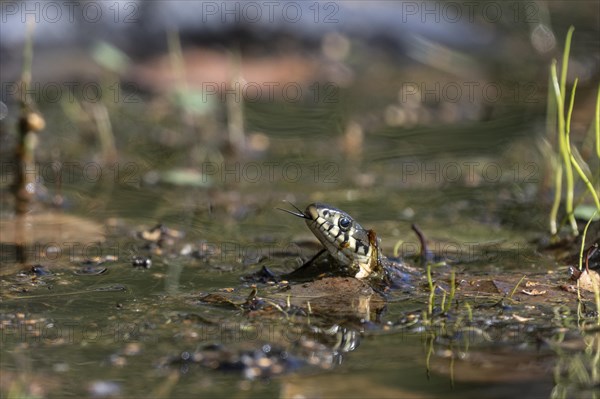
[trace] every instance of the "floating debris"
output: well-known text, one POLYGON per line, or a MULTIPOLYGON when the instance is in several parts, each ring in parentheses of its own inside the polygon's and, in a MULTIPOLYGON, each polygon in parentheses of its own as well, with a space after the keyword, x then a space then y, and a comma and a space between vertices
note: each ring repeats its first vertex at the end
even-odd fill
POLYGON ((108 269, 104 267, 97 265, 86 265, 74 272, 77 275, 89 276, 93 276, 100 275, 106 273, 108 269))
POLYGON ((149 257, 139 256, 134 256, 132 260, 132 265, 135 267, 139 267, 143 268, 148 269, 152 266, 152 261, 149 257))
POLYGON ((116 397, 122 395, 122 389, 121 384, 111 381, 97 381, 91 383, 88 388, 88 392, 93 398, 97 398, 116 397))
POLYGON ((159 224, 154 227, 148 230, 143 231, 139 233, 139 237, 147 241, 156 242, 167 239, 178 239, 183 237, 184 233, 180 231, 173 229, 167 227, 162 224, 159 224))
POLYGON ((127 291, 127 287, 125 285, 119 284, 115 284, 111 285, 100 287, 95 288, 90 291, 101 292, 120 292, 127 291))
POLYGON ((207 368, 220 371, 241 372, 246 379, 266 379, 294 371, 307 362, 300 358, 292 355, 285 350, 268 343, 255 350, 235 352, 221 345, 213 344, 207 345, 199 351, 193 352, 185 351, 178 355, 170 357, 161 362, 161 367, 179 365, 181 372, 187 372, 190 366, 195 364, 207 368))
POLYGON ((547 291, 545 290, 541 290, 533 289, 531 290, 522 290, 521 292, 525 294, 530 296, 534 296, 543 295, 547 293, 547 291))
POLYGON ((185 256, 188 255, 194 258, 199 259, 205 261, 212 257, 217 256, 221 254, 221 248, 213 243, 210 243, 204 240, 199 242, 198 248, 194 248, 191 244, 185 245, 180 254, 185 256))
POLYGON ((106 256, 90 258, 84 260, 80 262, 81 266, 79 269, 74 272, 77 275, 81 275, 92 276, 104 274, 109 270, 103 266, 106 262, 114 262, 118 260, 117 256, 110 255, 106 255, 106 256))
MULTIPOLYGON (((161 224, 159 224, 150 229, 138 232, 138 237, 146 241, 147 245, 144 246, 144 249, 148 250, 152 253, 159 256, 164 255, 166 249, 173 249, 180 239, 186 235, 181 231, 169 228, 161 224)), ((174 253, 180 252, 178 251, 174 253)))
POLYGON ((31 273, 37 276, 44 276, 53 274, 44 266, 39 264, 37 265, 33 265, 30 270, 31 273))
POLYGON ((265 284, 271 282, 279 282, 281 279, 276 275, 270 269, 263 265, 261 269, 256 272, 242 277, 243 282, 244 281, 256 283, 261 283, 265 284))

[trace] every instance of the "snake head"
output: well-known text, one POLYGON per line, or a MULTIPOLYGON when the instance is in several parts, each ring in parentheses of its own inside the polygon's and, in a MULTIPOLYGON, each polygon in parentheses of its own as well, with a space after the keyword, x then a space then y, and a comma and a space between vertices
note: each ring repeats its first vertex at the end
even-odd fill
POLYGON ((296 211, 282 210, 295 216, 305 219, 307 225, 314 235, 324 246, 332 257, 342 265, 348 267, 356 278, 360 279, 370 277, 372 273, 380 268, 378 242, 376 235, 372 230, 366 230, 347 213, 335 207, 321 203, 314 203, 307 206, 306 210, 302 211, 292 204, 296 211))

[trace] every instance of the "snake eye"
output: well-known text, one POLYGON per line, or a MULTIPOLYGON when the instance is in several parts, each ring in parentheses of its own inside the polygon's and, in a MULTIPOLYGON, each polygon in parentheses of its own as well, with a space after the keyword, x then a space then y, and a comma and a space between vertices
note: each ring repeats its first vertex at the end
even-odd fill
POLYGON ((351 224, 351 220, 345 217, 343 217, 339 219, 338 224, 341 230, 346 231, 350 228, 351 224))

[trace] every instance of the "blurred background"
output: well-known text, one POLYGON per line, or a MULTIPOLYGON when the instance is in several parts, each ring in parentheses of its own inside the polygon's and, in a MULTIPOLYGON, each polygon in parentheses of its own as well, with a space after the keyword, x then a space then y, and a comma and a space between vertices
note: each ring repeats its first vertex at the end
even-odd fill
MULTIPOLYGON (((243 173, 260 173, 259 183, 272 183, 268 168, 260 163, 257 171, 242 170, 224 177, 224 160, 253 159, 299 162, 302 175, 295 186, 317 183, 322 188, 337 189, 341 183, 357 187, 443 186, 456 183, 472 186, 509 179, 519 182, 544 179, 545 164, 538 158, 554 140, 546 121, 550 60, 561 57, 568 26, 576 26, 567 81, 580 78, 571 136, 585 159, 593 137, 589 134, 600 71, 598 2, 422 2, 296 1, 268 2, 154 1, 76 2, 70 6, 57 2, 2 1, 2 32, 0 39, 2 78, 2 157, 7 160, 13 152, 19 99, 24 94, 19 85, 29 21, 33 40, 32 84, 26 91, 46 119, 46 131, 39 135, 39 162, 71 162, 130 165, 131 183, 153 185, 165 180, 198 179, 210 188, 229 183, 249 184, 243 173), (513 170, 482 171, 487 156, 515 156, 513 170), (456 161, 459 167, 438 164, 428 163, 431 158, 456 161), (337 179, 325 183, 327 172, 337 179)), ((279 182, 289 180, 279 164, 274 172, 279 182)))

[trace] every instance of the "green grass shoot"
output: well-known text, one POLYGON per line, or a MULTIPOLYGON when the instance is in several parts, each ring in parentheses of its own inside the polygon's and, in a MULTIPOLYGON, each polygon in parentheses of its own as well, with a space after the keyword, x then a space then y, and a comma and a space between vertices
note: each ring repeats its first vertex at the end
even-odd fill
MULTIPOLYGON (((566 36, 561 68, 560 80, 557 69, 557 61, 553 60, 550 70, 550 81, 554 96, 554 101, 548 101, 548 121, 554 118, 550 118, 551 106, 555 106, 557 111, 556 118, 557 122, 558 150, 562 163, 557 161, 554 166, 555 180, 555 195, 550 214, 550 226, 551 234, 556 235, 558 231, 556 221, 562 193, 562 176, 564 171, 566 181, 565 204, 566 215, 574 235, 579 234, 575 217, 573 204, 574 200, 574 187, 575 183, 573 169, 575 170, 591 195, 598 211, 600 211, 600 199, 590 180, 585 174, 581 166, 574 156, 571 147, 570 138, 571 122, 578 79, 574 83, 565 115, 565 109, 567 105, 566 88, 566 83, 570 50, 574 27, 570 26, 566 36)), ((599 87, 596 109, 595 121, 596 141, 596 154, 600 159, 600 89, 599 87)))
POLYGON ((523 275, 523 276, 517 283, 511 292, 511 293, 509 297, 511 300, 513 296, 516 292, 518 288, 522 282, 526 277, 526 275, 523 275))

